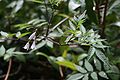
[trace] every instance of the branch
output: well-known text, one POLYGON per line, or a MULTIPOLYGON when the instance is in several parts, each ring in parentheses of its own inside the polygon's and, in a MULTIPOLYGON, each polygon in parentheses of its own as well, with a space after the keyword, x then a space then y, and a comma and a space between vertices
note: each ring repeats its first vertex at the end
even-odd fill
MULTIPOLYGON (((20 70, 22 66, 21 67, 21 63, 18 67, 18 69, 13 73, 9 74, 9 76, 12 76, 18 74, 18 73, 20 70)), ((6 77, 6 74, 2 75, 0 75, 0 78, 2 78, 6 77)))
POLYGON ((8 79, 11 68, 12 63, 12 59, 10 59, 9 62, 7 73, 4 79, 5 80, 7 80, 8 79))
POLYGON ((107 8, 108 4, 108 0, 104 0, 106 1, 105 4, 104 14, 103 18, 103 22, 102 23, 104 29, 106 22, 106 20, 105 22, 106 18, 107 8))
POLYGON ((61 76, 61 80, 65 80, 62 78, 64 78, 63 69, 61 65, 59 68, 59 71, 61 76))
POLYGON ((46 10, 46 19, 48 23, 46 34, 46 38, 47 37, 49 33, 49 29, 51 25, 51 22, 53 18, 55 10, 54 10, 53 6, 51 6, 52 12, 50 18, 49 16, 48 12, 49 13, 47 6, 47 2, 46 4, 45 0, 44 1, 44 2, 46 10))
POLYGON ((55 30, 53 29, 55 29, 68 19, 69 18, 66 18, 62 20, 51 29, 49 33, 53 31, 55 30))
POLYGON ((98 17, 99 27, 101 23, 101 19, 100 10, 100 5, 99 0, 95 0, 96 5, 96 9, 98 17))
POLYGON ((29 41, 26 39, 21 39, 23 38, 16 39, 18 38, 2 38, 4 39, 0 38, 0 40, 12 40, 19 41, 17 40, 25 41, 29 41))
POLYGON ((50 28, 50 24, 48 12, 47 5, 46 1, 44 0, 45 7, 46 11, 46 20, 48 23, 46 34, 46 38, 48 36, 49 28, 50 28))
POLYGON ((75 45, 75 43, 73 44, 74 43, 70 44, 62 44, 58 42, 57 42, 50 37, 45 38, 47 39, 55 44, 59 46, 76 46, 80 45, 76 43, 75 45))
POLYGON ((104 11, 103 20, 101 28, 102 28, 101 34, 102 38, 105 38, 105 33, 104 32, 106 24, 106 17, 108 4, 108 0, 105 0, 105 7, 104 11))

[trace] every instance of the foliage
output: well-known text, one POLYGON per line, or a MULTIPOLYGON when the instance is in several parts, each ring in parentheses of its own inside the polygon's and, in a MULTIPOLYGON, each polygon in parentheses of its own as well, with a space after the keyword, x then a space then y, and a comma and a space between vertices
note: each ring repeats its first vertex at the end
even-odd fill
MULTIPOLYGON (((105 79, 114 80, 120 80, 120 71, 119 73, 120 65, 120 57, 119 53, 120 49, 120 41, 119 37, 120 31, 120 24, 119 19, 120 21, 119 13, 120 5, 119 0, 13 0, 15 1, 9 0, 0 0, 0 19, 1 20, 0 27, 0 58, 3 68, 6 64, 6 61, 12 61, 23 66, 23 69, 25 64, 28 68, 30 66, 26 64, 33 62, 31 66, 35 67, 34 64, 38 65, 41 69, 40 71, 46 72, 45 76, 41 76, 45 74, 41 74, 39 78, 40 80, 43 79, 43 80, 50 79, 44 77, 49 75, 46 67, 52 69, 51 73, 55 74, 49 77, 56 80, 60 78, 62 80, 64 79, 69 80, 107 80, 105 79), (44 65, 45 67, 40 67, 44 65), (42 63, 40 64, 36 62, 42 63), (55 72, 58 74, 53 73, 55 72)), ((6 72, 0 68, 0 73, 1 75, 6 72)), ((14 80, 14 78, 10 76, 10 80, 14 80)), ((35 73, 34 68, 30 71, 35 73)), ((30 77, 23 76, 26 78, 24 79, 29 79, 30 77)), ((20 75, 20 71, 15 74, 20 75)), ((8 73, 9 76, 13 73, 8 73)), ((32 76, 31 74, 28 75, 32 76)), ((23 73, 21 69, 22 74, 23 73)), ((16 75, 11 75, 14 76, 16 75)), ((3 78, 5 77, 0 77, 3 78)))

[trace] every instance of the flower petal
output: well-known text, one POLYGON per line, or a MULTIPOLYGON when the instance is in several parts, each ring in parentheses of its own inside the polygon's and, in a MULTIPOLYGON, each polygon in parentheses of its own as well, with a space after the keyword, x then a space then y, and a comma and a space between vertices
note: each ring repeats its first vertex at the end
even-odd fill
POLYGON ((28 41, 25 46, 23 48, 28 50, 30 45, 28 41))
POLYGON ((31 41, 35 36, 36 32, 35 32, 31 34, 29 38, 31 41))
POLYGON ((34 40, 31 47, 31 49, 37 48, 36 47, 35 41, 34 40))

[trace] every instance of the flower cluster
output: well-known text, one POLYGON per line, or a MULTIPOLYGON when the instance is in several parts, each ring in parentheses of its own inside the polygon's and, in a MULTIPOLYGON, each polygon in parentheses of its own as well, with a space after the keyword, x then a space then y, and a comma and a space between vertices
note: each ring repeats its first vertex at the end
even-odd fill
POLYGON ((31 34, 29 38, 28 37, 29 40, 23 48, 28 50, 29 49, 35 49, 36 47, 36 43, 35 45, 36 41, 36 30, 35 32, 31 34), (30 41, 33 40, 31 47, 30 45, 30 41))

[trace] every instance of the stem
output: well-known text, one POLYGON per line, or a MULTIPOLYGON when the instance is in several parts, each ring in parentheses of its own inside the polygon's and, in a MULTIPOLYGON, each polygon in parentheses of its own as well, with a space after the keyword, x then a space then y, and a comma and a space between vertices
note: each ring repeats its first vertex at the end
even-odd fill
MULTIPOLYGON (((21 69, 22 65, 21 64, 17 67, 19 68, 13 73, 9 74, 9 76, 13 76, 17 74, 18 74, 21 69)), ((2 75, 0 75, 0 78, 2 78, 6 77, 6 74, 2 75)))
POLYGON ((99 0, 95 0, 96 5, 96 9, 98 17, 99 27, 101 23, 101 19, 100 10, 100 6, 99 8, 100 5, 99 0))
POLYGON ((44 0, 45 7, 46 11, 46 20, 48 23, 46 34, 46 38, 48 36, 49 28, 50 28, 50 24, 48 12, 47 5, 46 1, 44 0))
POLYGON ((10 40, 19 41, 17 40, 24 41, 29 41, 27 40, 22 38, 16 39, 18 38, 2 38, 4 39, 0 38, 0 40, 10 40))
POLYGON ((78 43, 74 43, 73 45, 73 43, 69 44, 62 44, 58 42, 53 40, 52 38, 48 37, 47 36, 47 40, 48 40, 59 46, 78 46, 78 43))
POLYGON ((105 38, 105 33, 104 32, 106 24, 106 16, 107 12, 108 0, 105 0, 105 3, 101 4, 105 6, 106 7, 101 7, 99 0, 95 0, 96 6, 97 15, 98 15, 99 26, 101 29, 100 34, 102 38, 105 38), (104 9, 103 13, 103 17, 102 15, 101 17, 100 10, 100 9, 104 9), (102 19, 100 18, 102 17, 102 19))
POLYGON ((44 1, 46 10, 46 19, 48 23, 46 34, 46 38, 47 37, 49 33, 49 29, 51 25, 51 22, 53 18, 55 10, 54 10, 53 6, 51 6, 52 12, 50 18, 49 16, 48 12, 49 13, 46 2, 45 1, 45 0, 44 1))
POLYGON ((12 59, 10 59, 9 62, 7 73, 5 78, 3 79, 6 80, 8 79, 11 68, 12 63, 12 59))
POLYGON ((64 22, 70 18, 65 18, 62 20, 57 24, 53 27, 49 33, 53 31, 55 30, 53 29, 55 29, 59 26, 64 22))
POLYGON ((61 80, 64 80, 64 76, 62 68, 62 66, 60 66, 59 69, 61 77, 61 80))
POLYGON ((45 7, 46 11, 46 20, 49 22, 48 12, 46 0, 44 0, 45 7))
POLYGON ((103 39, 105 36, 104 32, 106 23, 106 16, 108 3, 108 0, 105 0, 105 6, 103 18, 102 27, 102 35, 103 39))

